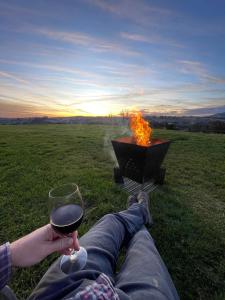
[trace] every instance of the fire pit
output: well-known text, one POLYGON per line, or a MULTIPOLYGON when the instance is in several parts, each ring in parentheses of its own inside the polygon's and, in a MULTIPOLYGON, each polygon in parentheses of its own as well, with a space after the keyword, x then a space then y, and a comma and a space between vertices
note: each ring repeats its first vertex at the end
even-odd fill
POLYGON ((165 173, 165 169, 160 168, 166 154, 168 150, 170 143, 168 140, 152 139, 150 146, 141 146, 136 144, 132 139, 132 137, 124 137, 112 141, 112 143, 119 166, 119 168, 115 169, 115 178, 122 176, 126 177, 140 183, 143 183, 152 179, 156 182, 162 184, 164 180, 165 173))
POLYGON ((161 168, 161 165, 168 150, 171 141, 160 139, 151 139, 152 130, 148 122, 143 119, 141 113, 139 112, 131 115, 130 123, 130 127, 134 136, 129 137, 125 137, 112 140, 112 143, 119 167, 114 168, 114 178, 117 183, 123 183, 123 177, 125 177, 142 184, 151 180, 159 184, 163 184, 165 175, 165 169, 161 168))

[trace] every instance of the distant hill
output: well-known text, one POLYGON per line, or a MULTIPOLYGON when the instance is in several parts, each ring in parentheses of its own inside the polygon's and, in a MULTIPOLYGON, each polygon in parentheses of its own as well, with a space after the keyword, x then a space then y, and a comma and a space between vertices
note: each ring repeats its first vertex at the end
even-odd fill
MULTIPOLYGON (((225 112, 206 117, 184 116, 179 117, 177 116, 145 116, 145 119, 148 120, 153 128, 164 128, 172 130, 183 130, 195 132, 208 132, 221 133, 225 134, 225 112)), ((50 118, 52 117, 20 118, 0 118, 0 124, 5 125, 14 125, 37 124, 82 124, 117 125, 119 126, 128 125, 128 115, 120 116, 96 117, 86 117, 82 116, 66 117, 50 118)))
POLYGON ((225 112, 221 112, 223 113, 219 113, 211 116, 213 118, 221 119, 225 119, 225 112))

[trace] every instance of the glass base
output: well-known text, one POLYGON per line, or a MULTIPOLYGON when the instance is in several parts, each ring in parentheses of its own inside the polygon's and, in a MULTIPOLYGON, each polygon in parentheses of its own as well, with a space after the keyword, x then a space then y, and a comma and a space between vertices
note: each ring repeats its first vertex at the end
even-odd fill
POLYGON ((85 267, 87 260, 87 252, 85 248, 81 247, 80 247, 79 251, 75 251, 70 255, 63 255, 60 262, 60 268, 64 273, 68 274, 81 270, 85 267))

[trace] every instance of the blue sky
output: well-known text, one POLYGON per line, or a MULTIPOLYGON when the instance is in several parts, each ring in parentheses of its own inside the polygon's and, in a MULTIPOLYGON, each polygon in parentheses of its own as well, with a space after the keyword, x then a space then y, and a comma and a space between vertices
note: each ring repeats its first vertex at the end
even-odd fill
POLYGON ((40 0, 36 1, 12 0, 0 1, 0 117, 59 116, 84 115, 100 115, 117 114, 124 110, 139 109, 151 114, 164 115, 207 115, 225 111, 225 0, 219 0, 159 1, 143 0, 40 0))

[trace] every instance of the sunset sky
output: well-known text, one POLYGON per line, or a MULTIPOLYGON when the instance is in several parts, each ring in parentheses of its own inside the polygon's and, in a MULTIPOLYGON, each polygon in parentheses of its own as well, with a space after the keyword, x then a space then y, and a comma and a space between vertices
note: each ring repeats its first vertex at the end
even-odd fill
POLYGON ((225 0, 190 0, 186 1, 176 0, 157 0, 39 0, 35 1, 19 0, 0 0, 0 117, 62 116, 85 115, 102 115, 117 114, 126 109, 140 109, 150 114, 165 115, 208 115, 225 111, 225 0))

